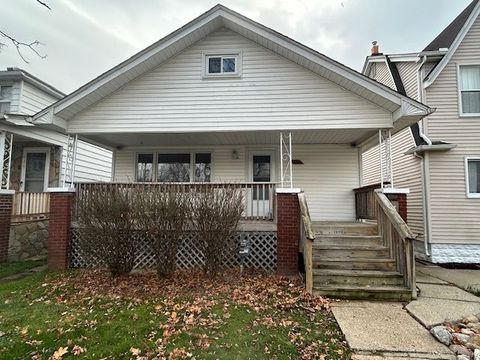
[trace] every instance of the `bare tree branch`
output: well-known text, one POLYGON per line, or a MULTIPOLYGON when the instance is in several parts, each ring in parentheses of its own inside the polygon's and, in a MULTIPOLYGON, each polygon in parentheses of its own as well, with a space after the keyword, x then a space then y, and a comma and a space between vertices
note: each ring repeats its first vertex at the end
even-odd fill
MULTIPOLYGON (((18 54, 24 62, 28 64, 29 62, 22 53, 21 48, 25 48, 31 51, 41 58, 43 59, 46 58, 46 55, 42 55, 37 49, 39 45, 45 45, 36 40, 34 41, 29 43, 20 41, 0 30, 0 36, 1 36, 7 39, 14 45, 16 49, 18 54)), ((4 47, 8 45, 0 41, 0 50, 3 46, 4 47)))
POLYGON ((36 0, 37 2, 45 7, 50 10, 52 9, 44 2, 40 0, 36 0))

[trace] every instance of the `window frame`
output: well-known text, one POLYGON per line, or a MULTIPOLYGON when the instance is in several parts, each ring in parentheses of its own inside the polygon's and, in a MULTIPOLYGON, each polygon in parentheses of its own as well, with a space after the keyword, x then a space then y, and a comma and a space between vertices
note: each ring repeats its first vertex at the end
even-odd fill
POLYGON ((457 78, 458 98, 458 102, 459 116, 462 117, 480 117, 480 112, 478 113, 464 113, 463 110, 462 93, 465 92, 480 92, 480 89, 471 90, 473 89, 466 90, 462 90, 461 85, 462 81, 461 80, 461 68, 464 67, 472 66, 476 66, 480 67, 480 63, 458 63, 457 66, 457 78))
MULTIPOLYGON (((0 97, 0 103, 4 104, 7 103, 9 104, 9 109, 7 113, 10 113, 11 111, 11 107, 13 99, 13 90, 14 88, 13 83, 1 83, 0 86, 0 94, 1 92, 1 88, 4 87, 10 87, 11 89, 11 98, 9 99, 1 99, 0 97)), ((0 112, 1 113, 3 114, 5 112, 0 112)))
POLYGON ((466 193, 466 197, 469 198, 475 199, 475 198, 479 199, 480 197, 480 192, 474 193, 470 193, 469 175, 468 162, 471 161, 476 161, 480 162, 480 155, 476 156, 467 156, 464 158, 465 176, 466 193))
POLYGON ((216 53, 202 53, 202 74, 204 79, 227 78, 237 78, 241 77, 242 69, 241 62, 242 64, 242 56, 241 52, 237 51, 223 51, 216 53), (209 73, 209 58, 216 58, 221 57, 221 73, 209 73), (235 72, 223 72, 223 58, 235 58, 235 72))
POLYGON ((165 149, 161 150, 153 150, 137 151, 135 152, 134 165, 135 183, 142 183, 138 181, 137 167, 138 169, 138 155, 143 154, 153 154, 153 165, 152 169, 153 173, 153 177, 152 182, 147 183, 159 183, 158 178, 158 154, 189 154, 190 158, 189 175, 190 181, 184 183, 195 183, 195 158, 196 154, 202 154, 209 153, 211 158, 210 159, 210 182, 214 182, 214 167, 213 163, 214 155, 214 151, 210 149, 200 149, 196 150, 184 149, 165 149))

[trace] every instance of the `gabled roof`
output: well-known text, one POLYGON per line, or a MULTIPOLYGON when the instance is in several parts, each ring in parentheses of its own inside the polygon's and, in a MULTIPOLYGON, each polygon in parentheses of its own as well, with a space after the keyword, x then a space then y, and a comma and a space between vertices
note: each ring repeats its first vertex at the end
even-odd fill
POLYGON ((34 121, 41 123, 53 123, 55 118, 59 118, 59 124, 69 119, 88 107, 117 90, 130 81, 155 68, 219 28, 225 27, 264 47, 337 84, 343 88, 389 111, 400 113, 408 109, 408 116, 424 116, 431 111, 429 107, 413 99, 407 97, 320 53, 238 13, 222 5, 216 5, 211 9, 177 30, 84 85, 69 95, 34 116, 34 121))
POLYGON ((461 31, 466 22, 473 11, 475 6, 480 0, 473 0, 443 31, 429 44, 425 47, 423 51, 435 51, 444 48, 450 48, 453 43, 455 39, 461 31))
POLYGON ((438 50, 441 48, 449 48, 446 54, 424 80, 424 84, 425 88, 429 87, 443 70, 448 63, 470 29, 474 23, 480 12, 480 0, 473 0, 465 10, 450 23, 440 35, 429 44, 425 50, 432 51, 438 50))
POLYGON ((59 99, 64 98, 65 94, 59 90, 23 69, 15 67, 8 67, 6 71, 0 71, 0 80, 6 80, 10 81, 21 80, 25 81, 53 96, 59 99))

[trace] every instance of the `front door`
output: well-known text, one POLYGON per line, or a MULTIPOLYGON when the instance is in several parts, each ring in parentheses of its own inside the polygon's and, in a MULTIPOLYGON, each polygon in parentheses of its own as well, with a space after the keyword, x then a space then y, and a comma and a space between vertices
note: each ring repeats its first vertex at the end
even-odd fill
POLYGON ((49 148, 25 148, 24 150, 22 164, 22 170, 21 191, 30 192, 45 192, 48 186, 48 179, 49 157, 50 152, 49 148))
POLYGON ((253 218, 262 217, 272 218, 273 214, 272 201, 273 196, 274 196, 272 188, 266 184, 260 184, 263 183, 271 183, 274 178, 274 152, 270 151, 254 151, 250 153, 249 166, 249 171, 250 181, 254 183, 261 183, 257 185, 253 185, 248 197, 249 197, 249 213, 253 218))

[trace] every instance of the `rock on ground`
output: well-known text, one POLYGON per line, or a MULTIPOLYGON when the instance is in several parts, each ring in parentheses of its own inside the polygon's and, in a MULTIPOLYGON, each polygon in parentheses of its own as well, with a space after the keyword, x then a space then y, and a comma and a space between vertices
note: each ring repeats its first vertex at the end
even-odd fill
POLYGON ((452 335, 445 326, 435 326, 437 327, 433 327, 430 331, 433 336, 440 342, 446 345, 450 345, 452 341, 452 335))

